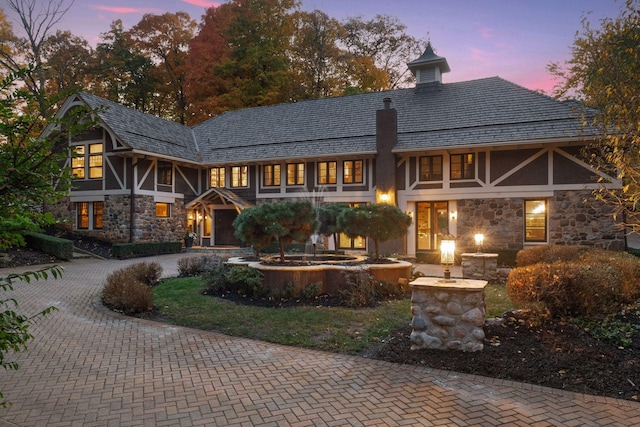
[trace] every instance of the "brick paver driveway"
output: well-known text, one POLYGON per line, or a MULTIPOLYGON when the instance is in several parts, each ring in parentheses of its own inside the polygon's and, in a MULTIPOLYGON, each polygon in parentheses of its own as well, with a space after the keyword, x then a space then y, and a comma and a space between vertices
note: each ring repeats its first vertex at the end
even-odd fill
MULTIPOLYGON (((19 284, 12 294, 20 301, 22 311, 31 313, 53 304, 60 309, 33 328, 35 338, 28 351, 11 357, 20 363, 20 371, 0 371, 0 387, 13 406, 0 410, 0 426, 75 426, 308 425, 450 425, 621 426, 640 425, 640 404, 577 394, 516 383, 411 366, 401 366, 368 359, 273 345, 209 332, 171 326, 121 316, 100 308, 96 303, 105 274, 133 261, 74 260, 66 264, 63 279, 19 284)), ((165 269, 165 275, 175 275, 175 262, 181 255, 157 257, 165 269)), ((2 269, 0 276, 25 269, 2 269)))

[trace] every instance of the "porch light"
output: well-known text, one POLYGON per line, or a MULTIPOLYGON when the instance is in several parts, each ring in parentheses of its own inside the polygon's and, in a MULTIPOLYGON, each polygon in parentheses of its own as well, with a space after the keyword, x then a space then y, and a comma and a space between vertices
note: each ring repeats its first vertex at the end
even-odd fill
POLYGON ((390 195, 387 193, 384 193, 380 194, 380 201, 383 203, 389 203, 390 201, 390 195))
POLYGON ((446 236, 441 239, 441 244, 440 248, 441 254, 441 264, 443 264, 445 269, 444 272, 444 281, 450 281, 451 277, 450 266, 454 265, 455 253, 455 237, 451 236, 446 236))
POLYGON ((478 233, 474 235, 474 237, 476 248, 476 252, 479 253, 481 252, 482 247, 484 240, 484 234, 480 233, 478 233))

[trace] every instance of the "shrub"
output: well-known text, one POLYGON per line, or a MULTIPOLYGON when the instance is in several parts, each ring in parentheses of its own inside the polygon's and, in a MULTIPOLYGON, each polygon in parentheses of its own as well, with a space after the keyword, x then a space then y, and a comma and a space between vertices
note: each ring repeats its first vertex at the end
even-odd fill
POLYGON ((70 260, 73 256, 73 242, 69 240, 47 235, 45 234, 34 232, 30 232, 24 235, 28 247, 56 257, 63 260, 70 260))
MULTIPOLYGON (((640 263, 632 255, 595 249, 580 248, 579 257, 570 261, 555 261, 548 263, 542 262, 513 269, 510 273, 506 285, 508 294, 513 303, 521 307, 537 310, 548 310, 552 316, 582 316, 587 319, 602 318, 615 314, 626 304, 630 304, 640 298, 640 263)), ((571 258, 571 253, 562 251, 559 256, 571 258)))
POLYGON ((108 276, 105 285, 103 289, 102 300, 107 307, 124 312, 128 314, 134 314, 152 310, 153 305, 153 292, 151 287, 136 276, 136 271, 142 272, 147 270, 147 267, 133 268, 135 264, 126 268, 115 271, 108 276))
POLYGON ((301 299, 308 301, 313 301, 319 296, 323 286, 322 282, 315 282, 317 283, 312 283, 308 285, 303 289, 301 290, 300 295, 301 299))
POLYGON ((177 264, 178 264, 179 277, 188 277, 199 276, 222 262, 222 258, 203 256, 197 257, 186 257, 178 260, 177 264))
POLYGON ((589 248, 584 246, 574 245, 543 245, 529 248, 519 251, 516 256, 516 264, 518 267, 522 267, 539 263, 550 263, 556 261, 577 261, 589 248))
POLYGON ((182 250, 182 242, 176 242, 132 243, 113 244, 112 248, 112 254, 114 258, 122 259, 163 254, 180 253, 182 250))
POLYGON ((139 263, 136 263, 122 269, 136 279, 148 286, 153 286, 157 284, 161 276, 163 270, 161 265, 156 262, 143 262, 139 263))
POLYGON ((347 288, 339 290, 338 295, 340 302, 340 304, 351 308, 366 307, 370 307, 375 305, 377 301, 376 287, 377 283, 375 279, 366 271, 358 271, 345 273, 347 288))
POLYGON ((261 272, 255 269, 244 266, 228 266, 222 263, 219 263, 202 275, 208 290, 214 293, 218 293, 233 292, 246 297, 257 299, 268 296, 269 291, 263 282, 263 276, 261 272))

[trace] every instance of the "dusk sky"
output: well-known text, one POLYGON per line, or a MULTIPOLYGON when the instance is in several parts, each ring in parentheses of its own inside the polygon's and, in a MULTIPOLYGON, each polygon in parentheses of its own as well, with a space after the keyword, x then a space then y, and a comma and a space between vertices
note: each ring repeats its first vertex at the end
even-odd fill
MULTIPOLYGON (((501 77, 531 89, 550 92, 555 83, 546 68, 550 62, 563 62, 570 57, 570 48, 576 33, 582 28, 581 21, 586 15, 592 24, 597 24, 603 17, 616 18, 624 4, 622 0, 356 0, 302 0, 302 9, 309 11, 317 9, 338 20, 353 16, 360 16, 369 20, 379 13, 394 16, 407 26, 407 32, 417 38, 431 41, 436 53, 447 58, 451 71, 443 76, 445 83, 495 76, 501 77)), ((145 13, 162 14, 166 12, 185 11, 199 23, 206 8, 221 3, 208 0, 76 0, 71 9, 58 28, 86 38, 93 46, 100 38, 100 34, 108 31, 113 20, 122 19, 125 29, 135 25, 145 13)), ((16 24, 13 31, 20 32, 16 24)))

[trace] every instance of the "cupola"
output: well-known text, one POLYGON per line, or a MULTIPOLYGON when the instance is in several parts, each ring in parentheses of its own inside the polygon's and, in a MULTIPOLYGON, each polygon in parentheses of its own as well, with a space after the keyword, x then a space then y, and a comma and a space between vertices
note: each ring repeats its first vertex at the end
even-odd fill
POLYGON ((416 88, 420 88, 422 86, 431 86, 434 84, 442 83, 442 74, 450 71, 446 58, 436 55, 434 52, 430 42, 429 41, 423 54, 418 58, 407 64, 410 70, 416 78, 416 88))

